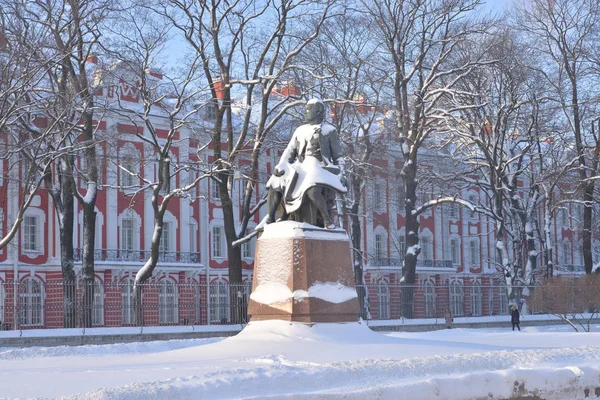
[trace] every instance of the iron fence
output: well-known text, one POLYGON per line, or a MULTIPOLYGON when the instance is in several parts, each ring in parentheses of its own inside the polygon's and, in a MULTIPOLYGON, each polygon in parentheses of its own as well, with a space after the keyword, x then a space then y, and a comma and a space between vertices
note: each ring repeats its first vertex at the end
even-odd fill
MULTIPOLYGON (((165 278, 141 285, 140 317, 136 318, 134 287, 132 279, 116 281, 95 282, 51 280, 43 281, 31 277, 18 282, 0 282, 0 330, 82 327, 170 326, 179 325, 222 325, 246 323, 248 319, 247 307, 251 292, 251 284, 232 285, 222 281, 209 284, 195 281, 177 282, 165 278)), ((506 286, 461 285, 454 282, 443 285, 435 285, 430 282, 418 285, 387 284, 359 285, 357 289, 360 301, 368 310, 362 317, 377 320, 409 318, 443 318, 447 307, 455 317, 465 316, 470 317, 498 315, 508 315, 511 301, 506 286)), ((580 287, 572 285, 572 292, 559 291, 548 288, 518 288, 524 295, 517 298, 532 298, 527 310, 534 313, 548 313, 559 309, 589 311, 592 307, 600 308, 600 300, 594 298, 586 303, 576 300, 585 297, 580 287), (560 309, 560 304, 568 304, 560 309)))
MULTIPOLYGON (((94 249, 94 259, 97 261, 122 261, 145 262, 150 258, 151 252, 150 250, 135 250, 113 249, 94 249)), ((201 253, 197 252, 181 252, 159 251, 159 262, 176 263, 188 263, 201 264, 201 253)), ((82 261, 83 249, 77 248, 74 251, 74 261, 82 261)))

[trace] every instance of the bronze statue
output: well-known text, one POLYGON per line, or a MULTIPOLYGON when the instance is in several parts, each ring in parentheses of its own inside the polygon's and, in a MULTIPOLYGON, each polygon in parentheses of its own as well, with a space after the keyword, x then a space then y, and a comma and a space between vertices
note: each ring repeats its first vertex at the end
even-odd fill
POLYGON ((289 219, 331 229, 335 228, 335 224, 332 214, 332 210, 335 204, 337 193, 343 194, 347 191, 345 179, 343 175, 344 161, 341 154, 339 138, 335 128, 331 125, 323 122, 325 115, 325 105, 319 99, 312 99, 307 102, 305 110, 305 124, 297 128, 283 153, 280 161, 274 169, 273 174, 267 183, 269 191, 267 224, 275 221, 277 209, 282 209, 281 219, 289 219))

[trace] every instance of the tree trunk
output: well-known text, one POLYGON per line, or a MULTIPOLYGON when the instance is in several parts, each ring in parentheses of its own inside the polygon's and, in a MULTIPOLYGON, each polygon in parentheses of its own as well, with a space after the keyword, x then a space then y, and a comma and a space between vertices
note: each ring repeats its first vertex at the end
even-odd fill
MULTIPOLYGON (((156 201, 157 197, 156 193, 154 193, 152 202, 155 210, 154 226, 154 230, 151 243, 151 253, 149 258, 144 265, 138 272, 135 278, 133 292, 134 321, 137 326, 143 326, 144 324, 142 296, 142 289, 146 281, 151 277, 159 259, 159 251, 160 243, 163 231, 164 221, 164 211, 159 211, 156 201)), ((169 201, 161 206, 161 210, 166 210, 169 201)))
POLYGON ((586 274, 591 274, 593 269, 592 246, 592 216, 594 200, 594 183, 587 183, 584 194, 583 224, 583 240, 582 247, 585 270, 586 274))
POLYGON ((83 245, 82 268, 82 323, 84 327, 92 327, 92 317, 94 294, 94 256, 96 212, 93 204, 83 204, 83 245))
POLYGON ((61 187, 63 202, 61 211, 58 218, 63 221, 59 224, 59 228, 61 255, 61 265, 63 284, 63 324, 64 328, 74 328, 77 324, 77 310, 76 281, 74 267, 73 227, 74 219, 74 203, 73 194, 70 188, 61 187))
POLYGON ((234 213, 232 200, 228 190, 227 182, 229 178, 227 172, 219 174, 219 185, 221 205, 223 212, 224 228, 227 246, 229 283, 230 287, 230 299, 232 323, 242 323, 240 316, 242 315, 239 309, 241 306, 237 293, 241 286, 242 282, 242 267, 241 246, 233 246, 232 243, 238 239, 236 228, 236 219, 234 213))
POLYGON ((417 186, 416 171, 416 160, 410 159, 411 163, 403 167, 403 176, 405 187, 405 213, 406 217, 405 230, 406 253, 404 258, 403 269, 403 279, 402 298, 402 316, 406 318, 412 318, 413 314, 413 303, 414 287, 416 280, 416 272, 417 258, 421 251, 419 244, 419 231, 420 225, 419 220, 419 216, 414 213, 417 198, 416 193, 417 186))
POLYGON ((549 278, 553 276, 553 246, 552 239, 551 220, 550 203, 548 199, 547 201, 545 214, 544 221, 544 235, 545 239, 543 243, 544 249, 544 262, 546 267, 545 272, 545 277, 549 278))
POLYGON ((350 226, 351 240, 353 252, 354 273, 361 318, 365 320, 369 318, 370 314, 369 312, 368 289, 364 280, 363 261, 362 240, 359 210, 361 192, 362 180, 354 176, 351 180, 353 197, 353 201, 350 213, 350 226))

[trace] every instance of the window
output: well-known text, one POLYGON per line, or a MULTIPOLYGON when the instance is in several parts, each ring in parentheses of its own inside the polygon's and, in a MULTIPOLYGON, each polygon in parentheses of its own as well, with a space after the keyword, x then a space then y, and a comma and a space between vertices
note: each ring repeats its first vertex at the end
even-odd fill
POLYGON ((569 221, 567 210, 563 209, 561 209, 560 212, 560 224, 563 226, 567 226, 569 225, 569 221))
POLYGON ((210 179, 210 198, 213 200, 220 200, 220 193, 219 182, 215 179, 210 179))
POLYGON ((94 288, 92 310, 92 326, 100 326, 104 325, 104 293, 103 286, 99 280, 95 278, 94 284, 94 288))
POLYGON ((226 323, 230 320, 229 311, 229 287, 227 283, 222 281, 218 281, 211 284, 210 286, 211 314, 211 322, 222 323, 226 323))
POLYGON ((570 242, 566 241, 564 241, 562 245, 562 264, 564 265, 568 265, 570 264, 571 256, 571 246, 570 242))
POLYGON ((454 316, 459 316, 464 315, 464 293, 462 283, 458 281, 454 281, 450 283, 449 293, 450 291, 450 310, 454 316))
POLYGON ((450 203, 448 207, 448 217, 452 219, 457 219, 458 217, 458 205, 455 203, 450 203))
POLYGON ((404 232, 400 232, 398 236, 399 237, 398 248, 400 259, 400 260, 404 260, 404 258, 406 254, 406 240, 404 232))
POLYGON ((215 121, 216 119, 216 106, 213 104, 208 104, 205 109, 205 118, 210 121, 215 121))
POLYGON ((161 253, 165 253, 170 251, 170 223, 168 222, 163 222, 162 234, 161 237, 159 245, 159 252, 161 253))
POLYGON ((122 222, 121 236, 122 234, 121 248, 125 250, 132 250, 133 246, 134 220, 130 219, 124 219, 122 222))
POLYGON ((380 213, 384 211, 384 190, 383 186, 381 182, 375 182, 373 186, 373 205, 375 212, 376 212, 380 213))
POLYGON ((471 314, 474 316, 478 316, 482 315, 482 299, 481 286, 477 282, 473 282, 471 289, 471 314))
POLYGON ((121 181, 121 186, 125 188, 129 188, 134 186, 134 176, 131 174, 135 174, 135 168, 133 162, 129 161, 130 160, 126 160, 122 165, 122 169, 120 169, 121 181))
POLYGON ((173 281, 165 279, 159 283, 159 323, 164 324, 176 324, 178 319, 177 300, 177 287, 173 281))
POLYGON ((135 322, 134 314, 133 291, 134 287, 134 283, 132 279, 127 279, 122 283, 121 290, 121 298, 122 302, 121 306, 122 320, 122 325, 134 324, 135 322))
POLYGON ((459 244, 459 240, 456 238, 451 238, 450 241, 450 255, 453 265, 458 265, 460 262, 459 244))
POLYGON ((399 184, 397 187, 397 206, 399 210, 402 210, 404 208, 405 194, 405 189, 403 184, 399 184))
POLYGON ((39 326, 43 325, 43 297, 42 284, 38 280, 31 278, 27 278, 20 284, 19 291, 19 320, 21 326, 39 326))
POLYGON ((376 260, 381 260, 383 259, 385 254, 384 247, 384 240, 383 235, 379 234, 375 234, 375 256, 376 260))
POLYGON ((432 260, 432 251, 431 238, 428 236, 423 236, 421 239, 421 256, 422 260, 432 260))
POLYGON ((25 251, 38 251, 38 234, 37 230, 38 228, 37 217, 33 216, 25 216, 23 220, 23 229, 24 247, 23 245, 25 251))
POLYGON ((425 313, 425 317, 435 317, 435 288, 432 282, 426 282, 424 286, 425 313))
POLYGON ((121 222, 121 259, 126 260, 134 260, 134 231, 135 221, 132 219, 123 219, 121 222))
POLYGON ((390 319, 390 310, 389 293, 389 289, 388 285, 384 281, 380 281, 377 286, 378 304, 378 318, 381 320, 386 319, 390 319))
MULTIPOLYGON (((251 240, 243 244, 242 245, 242 257, 245 259, 253 259, 254 257, 254 250, 255 246, 254 239, 251 240)), ((245 234, 246 235, 250 234, 251 230, 250 229, 246 229, 245 234)))
POLYGON ((479 249, 479 242, 477 239, 473 239, 469 242, 470 248, 470 266, 471 268, 475 268, 479 266, 480 262, 479 249))
POLYGON ((197 225, 195 221, 192 221, 189 226, 189 241, 190 245, 189 249, 191 253, 195 253, 197 250, 197 225))
MULTIPOLYGON (((474 206, 477 206, 478 204, 477 196, 473 194, 470 194, 468 198, 470 203, 474 206)), ((474 210, 471 214, 470 219, 473 220, 478 220, 478 217, 476 212, 474 210)))
POLYGON ((508 309, 508 295, 507 288, 505 284, 502 284, 500 288, 499 289, 499 313, 500 315, 504 315, 508 314, 509 310, 508 309))
MULTIPOLYGON (((430 197, 429 193, 425 192, 421 192, 420 195, 420 205, 422 206, 429 202, 430 201, 430 197)), ((428 208, 427 210, 422 213, 422 215, 426 216, 430 216, 431 214, 431 208, 428 208)))
POLYGON ((224 258, 223 241, 223 228, 219 226, 214 226, 212 229, 212 258, 224 258))

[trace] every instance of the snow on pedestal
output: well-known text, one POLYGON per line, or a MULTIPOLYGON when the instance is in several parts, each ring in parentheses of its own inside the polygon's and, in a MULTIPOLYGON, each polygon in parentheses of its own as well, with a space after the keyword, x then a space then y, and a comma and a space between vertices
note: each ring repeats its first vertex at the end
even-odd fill
POLYGON ((358 320, 359 310, 352 268, 349 240, 345 231, 341 229, 331 230, 322 229, 309 224, 290 221, 285 221, 267 225, 257 244, 253 285, 248 311, 253 321, 276 319, 309 323, 316 322, 349 322, 358 320))

